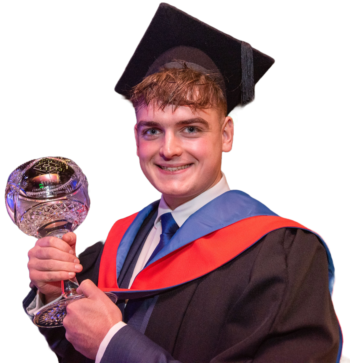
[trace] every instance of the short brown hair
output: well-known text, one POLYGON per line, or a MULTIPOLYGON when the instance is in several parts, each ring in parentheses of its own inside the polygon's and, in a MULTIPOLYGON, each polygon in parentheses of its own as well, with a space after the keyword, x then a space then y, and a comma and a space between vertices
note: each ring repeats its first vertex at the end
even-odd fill
POLYGON ((205 74, 190 68, 184 63, 182 68, 164 68, 159 72, 148 76, 141 82, 133 88, 130 95, 130 99, 133 105, 136 110, 143 106, 154 102, 160 109, 164 109, 167 105, 172 105, 175 109, 180 106, 188 106, 194 110, 198 109, 213 108, 217 108, 227 116, 227 104, 225 96, 222 90, 216 80, 214 75, 205 74))

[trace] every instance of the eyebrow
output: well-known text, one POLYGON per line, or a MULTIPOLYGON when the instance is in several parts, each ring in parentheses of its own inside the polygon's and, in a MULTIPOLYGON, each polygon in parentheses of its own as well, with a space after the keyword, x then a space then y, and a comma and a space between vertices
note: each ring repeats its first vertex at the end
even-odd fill
MULTIPOLYGON (((200 117, 195 117, 197 118, 186 119, 188 120, 182 120, 176 123, 176 125, 182 126, 196 124, 201 124, 206 127, 209 128, 209 124, 207 121, 200 117)), ((142 127, 159 127, 160 125, 160 123, 153 121, 145 121, 141 120, 141 121, 137 123, 137 129, 141 128, 142 127)))

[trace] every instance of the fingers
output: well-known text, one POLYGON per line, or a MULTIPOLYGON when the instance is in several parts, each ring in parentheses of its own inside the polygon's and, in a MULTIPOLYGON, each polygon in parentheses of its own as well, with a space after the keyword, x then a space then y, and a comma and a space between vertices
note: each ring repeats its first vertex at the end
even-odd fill
POLYGON ((78 293, 83 295, 88 298, 93 299, 100 295, 101 293, 104 297, 105 295, 91 280, 87 279, 80 284, 77 290, 78 293))
POLYGON ((75 255, 75 247, 76 237, 74 233, 68 233, 61 239, 54 237, 45 237, 38 240, 33 248, 28 253, 29 260, 28 265, 30 278, 32 282, 44 295, 48 292, 51 293, 54 291, 52 283, 56 286, 56 282, 63 280, 72 279, 77 275, 75 274, 81 272, 83 268, 79 260, 75 255))
POLYGON ((78 272, 82 272, 82 267, 79 260, 73 255, 53 247, 46 247, 36 246, 28 252, 29 259, 28 266, 29 271, 32 269, 36 269, 42 271, 46 270, 51 271, 57 271, 61 270, 63 271, 78 272))
POLYGON ((64 271, 77 273, 75 272, 81 272, 83 268, 78 259, 76 259, 77 263, 71 262, 66 262, 57 260, 49 259, 42 259, 32 258, 28 263, 28 268, 30 269, 34 269, 40 271, 64 271))
MULTIPOLYGON (((29 260, 28 264, 28 268, 30 276, 31 281, 38 283, 45 283, 75 278, 76 274, 82 271, 83 267, 79 262, 79 260, 75 258, 75 260, 71 262, 61 261, 53 259, 39 259, 34 257, 29 260)), ((71 258, 72 255, 66 254, 68 258, 71 258)))
POLYGON ((71 245, 70 245, 66 242, 58 238, 54 237, 46 237, 42 238, 37 241, 35 246, 42 247, 51 247, 69 253, 74 254, 74 250, 71 245))
POLYGON ((45 260, 50 259, 58 260, 61 261, 79 263, 79 259, 74 255, 63 251, 52 247, 48 247, 42 248, 43 247, 35 248, 35 246, 31 252, 29 257, 41 259, 45 260))

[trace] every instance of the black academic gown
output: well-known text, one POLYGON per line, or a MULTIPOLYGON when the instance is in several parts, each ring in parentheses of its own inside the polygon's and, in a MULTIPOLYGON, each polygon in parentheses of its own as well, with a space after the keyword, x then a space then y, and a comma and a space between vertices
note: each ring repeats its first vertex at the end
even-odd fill
MULTIPOLYGON (((328 265, 326 251, 315 235, 304 230, 283 228, 268 234, 254 245, 230 262, 203 277, 167 291, 159 295, 145 330, 145 335, 130 326, 123 327, 113 338, 107 348, 101 363, 110 362, 136 363, 143 362, 201 362, 222 363, 226 362, 245 363, 278 363, 282 362, 301 363, 336 363, 340 339, 339 328, 328 288, 328 265)), ((92 362, 76 351, 64 336, 64 328, 40 330, 57 356, 60 362, 92 362)), ((103 247, 103 243, 98 243, 81 254, 79 258, 84 267, 83 272, 77 276, 79 281, 89 278, 97 284, 99 263, 103 247)), ((150 220, 144 222, 134 242, 141 245, 151 226, 150 220)), ((28 306, 36 291, 32 291, 24 301, 24 306, 28 306)), ((140 249, 136 249, 133 253, 137 254, 140 249)))

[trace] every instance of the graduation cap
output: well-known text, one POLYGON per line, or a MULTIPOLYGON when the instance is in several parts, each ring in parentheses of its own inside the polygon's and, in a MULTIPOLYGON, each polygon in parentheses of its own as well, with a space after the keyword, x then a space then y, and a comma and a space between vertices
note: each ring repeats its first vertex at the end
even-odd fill
POLYGON ((161 3, 148 28, 115 88, 116 92, 128 97, 132 88, 138 84, 147 76, 158 72, 163 68, 176 68, 183 67, 185 62, 187 67, 208 74, 215 74, 217 82, 222 89, 227 100, 228 114, 236 105, 244 105, 254 100, 254 86, 272 65, 275 61, 270 57, 253 48, 247 43, 234 38, 210 26, 174 7, 165 3, 161 3))

